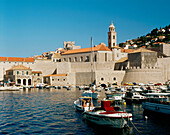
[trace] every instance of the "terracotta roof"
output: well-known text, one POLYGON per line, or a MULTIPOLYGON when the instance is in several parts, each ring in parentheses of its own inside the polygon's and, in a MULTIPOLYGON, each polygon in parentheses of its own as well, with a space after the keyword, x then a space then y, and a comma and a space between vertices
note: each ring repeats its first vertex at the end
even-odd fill
POLYGON ((115 63, 121 63, 126 61, 127 59, 128 61, 128 57, 124 57, 120 59, 115 63))
MULTIPOLYGON (((79 49, 69 50, 64 53, 62 53, 62 55, 71 54, 80 53, 91 52, 91 48, 81 48, 83 49, 79 49)), ((111 51, 109 48, 104 45, 97 45, 99 46, 92 47, 92 51, 111 51)))
POLYGON ((0 57, 0 61, 6 61, 7 58, 5 57, 0 57))
POLYGON ((130 53, 134 53, 145 52, 150 52, 154 53, 156 51, 152 51, 144 48, 140 48, 138 49, 133 52, 130 53))
POLYGON ((40 71, 32 71, 32 73, 38 73, 42 74, 42 72, 40 71))
POLYGON ((121 49, 121 52, 130 53, 135 51, 135 49, 121 49))
POLYGON ((31 69, 22 65, 18 65, 13 67, 12 68, 7 70, 7 71, 12 70, 31 70, 31 69))
POLYGON ((9 57, 8 56, 7 61, 14 61, 23 62, 24 58, 13 57, 9 57))
POLYGON ((18 62, 34 62, 34 58, 29 58, 15 57, 0 57, 0 61, 5 61, 18 62))
POLYGON ((24 58, 24 61, 27 62, 34 62, 34 58, 24 58))
POLYGON ((57 76, 67 76, 67 74, 52 74, 48 75, 44 76, 44 77, 57 76))

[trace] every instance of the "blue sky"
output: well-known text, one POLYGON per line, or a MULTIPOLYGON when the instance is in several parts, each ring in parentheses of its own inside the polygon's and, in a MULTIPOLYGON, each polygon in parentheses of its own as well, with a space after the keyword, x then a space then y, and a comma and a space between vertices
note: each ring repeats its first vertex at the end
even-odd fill
POLYGON ((98 44, 102 42, 107 43, 107 36, 108 28, 112 20, 115 26, 118 38, 118 43, 123 42, 129 39, 133 39, 146 34, 155 28, 163 27, 170 24, 170 18, 169 9, 170 1, 168 0, 108 0, 0 0, 0 56, 15 57, 25 57, 42 54, 44 52, 53 51, 60 47, 63 47, 63 41, 75 41, 77 46, 81 44, 82 48, 90 47, 90 39, 92 35, 94 44, 98 44))

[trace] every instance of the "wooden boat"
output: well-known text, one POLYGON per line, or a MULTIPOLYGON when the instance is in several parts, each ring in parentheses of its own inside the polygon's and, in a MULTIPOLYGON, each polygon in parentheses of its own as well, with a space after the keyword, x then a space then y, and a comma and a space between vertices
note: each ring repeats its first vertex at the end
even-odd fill
POLYGON ((146 102, 143 102, 142 105, 143 109, 147 111, 151 111, 153 112, 165 114, 169 114, 170 116, 170 93, 146 93, 145 95, 147 98, 146 102))
POLYGON ((85 97, 79 97, 79 99, 75 101, 74 100, 74 105, 76 109, 76 110, 80 111, 84 111, 82 112, 94 109, 92 101, 92 97, 88 97, 84 96, 85 97))
POLYGON ((126 113, 128 112, 121 111, 120 107, 117 106, 113 107, 109 106, 111 105, 111 101, 109 101, 105 100, 107 101, 102 101, 101 103, 101 107, 96 107, 92 110, 89 111, 85 111, 83 114, 83 118, 88 121, 98 125, 110 127, 115 128, 124 128, 126 125, 128 120, 132 120, 132 114, 130 113, 126 113))

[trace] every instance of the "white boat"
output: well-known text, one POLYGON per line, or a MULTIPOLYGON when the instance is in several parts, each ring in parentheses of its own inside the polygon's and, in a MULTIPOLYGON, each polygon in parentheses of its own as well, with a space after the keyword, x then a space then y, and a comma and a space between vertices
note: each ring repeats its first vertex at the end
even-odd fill
POLYGON ((127 92, 126 93, 125 98, 124 98, 127 103, 141 103, 145 101, 146 99, 146 97, 139 94, 138 92, 129 91, 127 92))
POLYGON ((94 109, 92 101, 92 98, 90 97, 79 97, 79 99, 75 101, 74 100, 74 105, 76 109, 76 110, 80 111, 84 111, 82 112, 94 109))
POLYGON ((99 95, 98 92, 90 90, 87 90, 83 92, 82 95, 82 96, 91 97, 94 99, 98 99, 99 95))
POLYGON ((125 112, 120 110, 120 107, 117 106, 113 107, 109 106, 111 105, 111 101, 109 101, 105 100, 107 101, 102 101, 101 103, 101 107, 96 107, 92 110, 84 112, 83 114, 83 118, 88 121, 98 125, 110 127, 115 128, 124 128, 126 125, 128 120, 132 120, 132 114, 130 113, 125 112))
POLYGON ((0 87, 0 91, 18 91, 22 89, 23 89, 23 87, 11 86, 7 87, 9 86, 4 86, 6 87, 0 87))
POLYGON ((170 93, 146 93, 146 95, 145 95, 147 98, 146 102, 144 102, 143 101, 142 106, 144 110, 148 110, 154 112, 165 114, 169 114, 170 116, 170 93))

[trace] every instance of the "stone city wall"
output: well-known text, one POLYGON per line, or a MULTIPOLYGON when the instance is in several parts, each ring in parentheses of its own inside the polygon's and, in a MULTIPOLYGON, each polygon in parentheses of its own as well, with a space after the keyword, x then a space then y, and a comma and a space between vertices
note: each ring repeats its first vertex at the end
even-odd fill
POLYGON ((144 83, 146 84, 150 82, 154 83, 158 83, 159 82, 163 83, 166 81, 163 79, 163 75, 160 69, 155 69, 149 68, 151 69, 127 69, 123 80, 122 83, 136 82, 137 83, 144 83))

